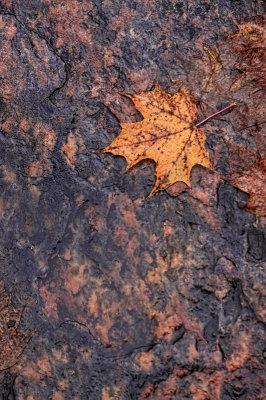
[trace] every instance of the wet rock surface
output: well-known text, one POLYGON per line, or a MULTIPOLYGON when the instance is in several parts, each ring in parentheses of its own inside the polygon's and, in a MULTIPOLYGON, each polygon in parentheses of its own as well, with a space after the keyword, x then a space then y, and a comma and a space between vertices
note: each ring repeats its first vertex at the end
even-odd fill
MULTIPOLYGON (((265 219, 242 209, 249 196, 231 185, 224 179, 228 171, 228 152, 222 137, 254 147, 254 135, 261 132, 259 113, 253 115, 251 124, 258 123, 251 133, 243 128, 248 121, 239 118, 234 123, 234 111, 205 125, 206 144, 216 172, 197 166, 192 170, 190 191, 183 187, 159 193, 145 201, 154 184, 153 164, 146 160, 125 174, 125 159, 92 151, 107 146, 120 131, 120 122, 134 122, 142 119, 130 100, 118 92, 136 93, 141 90, 151 90, 156 79, 167 92, 174 93, 182 80, 201 106, 208 100, 206 113, 211 114, 232 99, 229 91, 220 97, 201 89, 190 73, 193 57, 204 61, 203 43, 213 46, 234 31, 237 24, 263 12, 263 1, 166 1, 70 0, 64 1, 0 0, 0 81, 0 276, 15 308, 23 310, 18 331, 31 333, 31 338, 15 365, 0 372, 0 392, 3 399, 103 399, 189 399, 196 400, 263 399, 265 395, 263 378, 265 354, 263 343, 265 312, 263 297, 265 293, 263 263, 265 259, 265 219)), ((248 97, 247 106, 254 109, 255 99, 248 97)), ((203 119, 205 114, 199 106, 199 116, 203 119)))

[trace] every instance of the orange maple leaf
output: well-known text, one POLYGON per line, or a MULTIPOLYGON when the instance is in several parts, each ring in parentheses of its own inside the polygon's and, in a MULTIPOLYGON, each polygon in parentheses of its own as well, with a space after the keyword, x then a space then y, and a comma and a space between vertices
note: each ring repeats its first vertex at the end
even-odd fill
POLYGON ((100 150, 101 153, 111 152, 112 154, 125 157, 128 163, 127 170, 139 162, 144 159, 151 159, 155 161, 156 167, 156 183, 149 197, 159 190, 163 190, 180 180, 190 186, 190 173, 193 166, 197 164, 213 170, 209 155, 204 146, 206 137, 202 131, 196 126, 197 112, 196 106, 192 101, 189 95, 187 88, 182 84, 178 92, 173 95, 164 92, 157 82, 153 91, 142 92, 137 95, 130 95, 137 109, 143 115, 143 120, 135 123, 121 123, 122 131, 107 148, 100 150))

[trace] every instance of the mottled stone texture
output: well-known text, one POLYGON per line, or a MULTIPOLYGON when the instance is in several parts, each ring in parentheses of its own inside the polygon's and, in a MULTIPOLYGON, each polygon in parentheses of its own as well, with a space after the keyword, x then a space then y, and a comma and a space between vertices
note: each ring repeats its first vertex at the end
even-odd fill
MULTIPOLYGON (((208 148, 216 173, 197 166, 192 170, 192 190, 162 192, 145 201, 154 184, 153 165, 145 161, 124 175, 125 159, 105 154, 95 154, 92 150, 106 147, 121 130, 119 122, 135 122, 141 119, 129 98, 120 96, 121 91, 133 93, 151 89, 156 79, 166 91, 175 92, 181 79, 198 101, 204 99, 204 92, 192 78, 189 59, 202 62, 206 56, 202 48, 203 41, 212 47, 236 29, 236 24, 263 12, 263 0, 249 0, 184 0, 0 0, 0 221, 0 276, 15 308, 24 309, 18 330, 32 332, 33 336, 15 365, 0 373, 1 399, 16 400, 101 400, 128 399, 255 400, 264 398, 263 365, 265 354, 263 343, 263 259, 266 255, 262 219, 240 208, 248 201, 248 195, 227 183, 223 177, 228 171, 227 152, 223 137, 254 146, 254 141, 242 124, 240 132, 233 122, 233 113, 212 121, 204 126, 208 148)), ((205 92, 206 115, 232 100, 228 91, 220 99, 217 93, 205 92)))

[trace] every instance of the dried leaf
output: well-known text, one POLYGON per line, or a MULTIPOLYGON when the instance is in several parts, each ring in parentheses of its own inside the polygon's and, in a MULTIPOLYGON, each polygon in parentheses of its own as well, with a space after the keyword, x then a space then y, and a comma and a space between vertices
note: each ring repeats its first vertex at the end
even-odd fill
POLYGON ((22 311, 14 308, 10 300, 10 296, 6 293, 4 289, 4 285, 3 281, 0 281, 0 371, 8 368, 12 366, 17 362, 19 357, 29 340, 31 336, 29 334, 21 332, 16 332, 20 321, 22 311))
POLYGON ((204 51, 208 54, 209 58, 210 64, 211 73, 219 72, 223 67, 222 64, 221 59, 217 50, 213 48, 205 43, 204 42, 203 47, 204 51))
POLYGON ((253 20, 237 25, 238 30, 227 37, 232 42, 232 49, 238 56, 238 62, 239 64, 234 67, 242 72, 234 82, 231 87, 231 90, 237 90, 243 85, 252 82, 259 83, 262 87, 266 87, 266 69, 265 65, 266 59, 266 32, 265 28, 266 24, 265 20, 263 16, 258 16, 253 18, 253 20))
POLYGON ((209 58, 210 66, 210 72, 202 81, 201 86, 202 90, 207 91, 207 92, 213 89, 214 86, 213 79, 215 79, 215 74, 219 73, 222 69, 223 67, 221 59, 219 54, 216 49, 213 48, 205 43, 204 42, 203 47, 204 51, 206 52, 209 58))
POLYGON ((126 158, 128 164, 127 170, 143 159, 151 159, 155 161, 156 165, 156 181, 155 186, 149 196, 160 190, 164 190, 176 182, 181 181, 190 186, 190 173, 193 166, 198 164, 208 168, 213 169, 208 153, 204 147, 205 139, 205 135, 195 124, 197 117, 197 112, 196 105, 192 102, 188 91, 184 85, 181 85, 180 90, 172 96, 164 91, 157 83, 153 91, 143 92, 137 95, 132 95, 131 98, 137 109, 143 116, 143 120, 135 123, 121 123, 122 131, 114 140, 111 145, 99 152, 109 152, 126 158))
POLYGON ((229 180, 232 185, 249 194, 250 198, 243 208, 250 212, 260 216, 266 216, 266 187, 265 182, 266 162, 266 158, 261 156, 256 152, 248 148, 243 148, 232 143, 226 142, 229 152, 229 156, 230 176, 229 180))
POLYGON ((265 96, 264 89, 266 85, 266 79, 265 58, 266 54, 265 47, 266 43, 265 18, 262 16, 257 16, 246 22, 239 24, 236 31, 227 36, 220 39, 215 43, 215 47, 203 44, 203 52, 199 55, 193 48, 184 61, 184 64, 189 73, 188 78, 191 89, 196 92, 200 101, 208 103, 208 112, 216 108, 218 98, 220 105, 230 100, 236 102, 238 106, 233 116, 229 119, 236 132, 252 125, 256 124, 260 125, 265 119, 265 96))

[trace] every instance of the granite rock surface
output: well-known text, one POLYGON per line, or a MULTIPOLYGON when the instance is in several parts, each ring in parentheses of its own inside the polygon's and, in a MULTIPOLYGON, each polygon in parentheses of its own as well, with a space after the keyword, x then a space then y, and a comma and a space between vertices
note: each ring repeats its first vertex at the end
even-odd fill
MULTIPOLYGON (((230 185, 224 178, 228 172, 228 153, 223 137, 248 146, 255 146, 253 136, 261 131, 259 115, 236 110, 205 125, 206 145, 215 168, 215 173, 197 165, 192 171, 190 191, 185 188, 159 193, 145 201, 155 182, 153 164, 146 160, 125 174, 125 159, 92 152, 107 146, 121 130, 120 122, 135 122, 142 119, 132 102, 119 92, 135 93, 153 88, 156 79, 168 93, 174 93, 182 80, 198 102, 200 119, 229 103, 235 95, 227 91, 220 96, 199 86, 200 64, 208 65, 208 58, 202 47, 203 43, 218 49, 237 24, 263 13, 263 0, 226 1, 126 0, 40 0, 0 0, 0 259, 0 276, 15 308, 23 310, 18 331, 30 333, 31 337, 15 365, 0 371, 0 395, 6 400, 102 400, 127 399, 256 400, 265 398, 263 375, 265 352, 263 341, 265 316, 263 279, 265 255, 264 219, 242 209, 249 195, 230 185), (254 127, 252 132, 244 128, 250 122, 242 118, 245 113, 254 127)), ((242 106, 256 108, 257 95, 252 99, 246 91, 242 106)), ((237 69, 227 66, 226 74, 234 79, 237 69)))

